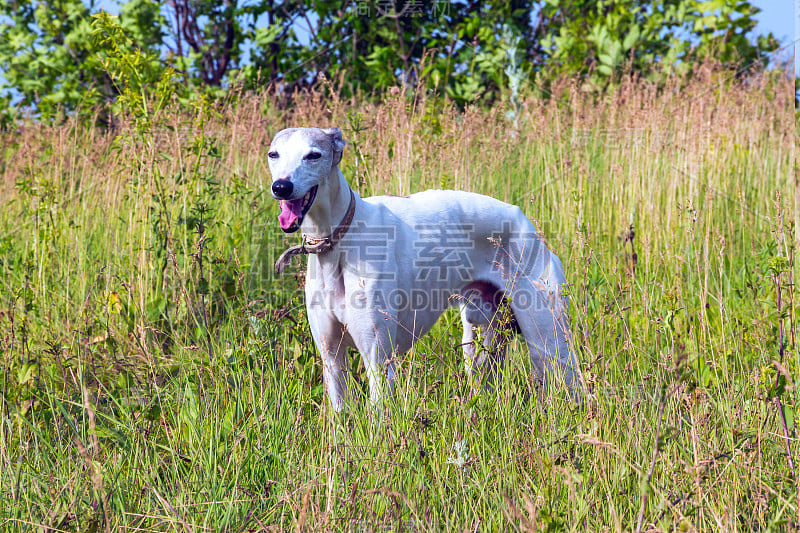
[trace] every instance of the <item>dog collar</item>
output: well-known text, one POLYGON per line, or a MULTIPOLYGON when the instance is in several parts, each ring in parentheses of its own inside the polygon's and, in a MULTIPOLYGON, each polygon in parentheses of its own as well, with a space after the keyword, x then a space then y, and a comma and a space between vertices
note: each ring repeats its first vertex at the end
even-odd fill
POLYGON ((330 236, 319 238, 313 238, 303 233, 303 241, 301 245, 292 246, 281 254, 275 264, 275 270, 278 275, 282 274, 285 268, 291 261, 293 257, 303 254, 314 254, 323 255, 330 251, 342 238, 346 234, 353 219, 355 210, 355 196, 353 190, 350 188, 350 201, 348 209, 343 219, 330 236))

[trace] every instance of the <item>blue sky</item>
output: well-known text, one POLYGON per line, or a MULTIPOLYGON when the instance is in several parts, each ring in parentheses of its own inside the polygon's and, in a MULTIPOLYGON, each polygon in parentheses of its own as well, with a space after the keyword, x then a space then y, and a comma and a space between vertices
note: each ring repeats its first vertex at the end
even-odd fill
POLYGON ((784 53, 787 58, 791 56, 791 45, 794 41, 795 55, 795 72, 800 72, 800 47, 798 42, 800 25, 800 0, 753 0, 753 4, 762 9, 757 18, 759 22, 757 29, 759 33, 772 32, 782 45, 788 47, 784 53))
POLYGON ((754 0, 753 4, 763 10, 757 17, 759 21, 759 31, 765 33, 770 31, 780 40, 782 44, 786 44, 794 39, 794 25, 793 0, 754 0))

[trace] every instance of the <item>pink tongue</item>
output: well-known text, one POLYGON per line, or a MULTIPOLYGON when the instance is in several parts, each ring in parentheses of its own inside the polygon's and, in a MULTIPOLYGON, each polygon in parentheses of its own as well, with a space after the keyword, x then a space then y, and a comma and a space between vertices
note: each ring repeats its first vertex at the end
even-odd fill
POLYGON ((303 199, 302 197, 298 199, 290 201, 280 201, 281 212, 278 218, 280 225, 282 229, 288 229, 299 219, 302 214, 302 209, 303 199))

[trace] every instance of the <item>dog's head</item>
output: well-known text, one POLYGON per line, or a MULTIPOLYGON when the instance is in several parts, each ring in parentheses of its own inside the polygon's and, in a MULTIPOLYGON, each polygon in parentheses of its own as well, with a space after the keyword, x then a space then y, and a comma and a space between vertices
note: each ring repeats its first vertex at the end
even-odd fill
POLYGON ((268 153, 269 167, 273 178, 272 187, 273 198, 280 200, 281 212, 278 218, 283 232, 293 232, 298 230, 305 216, 313 204, 319 187, 324 185, 340 161, 345 144, 341 131, 337 128, 290 128, 278 132, 273 139, 268 153))

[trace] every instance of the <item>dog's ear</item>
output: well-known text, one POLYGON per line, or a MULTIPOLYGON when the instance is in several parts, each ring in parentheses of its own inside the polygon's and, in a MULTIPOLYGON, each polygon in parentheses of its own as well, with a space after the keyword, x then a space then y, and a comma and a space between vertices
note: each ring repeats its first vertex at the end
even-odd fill
POLYGON ((341 160, 341 155, 343 151, 346 144, 345 140, 343 138, 341 130, 338 128, 327 128, 322 130, 330 137, 334 151, 338 155, 335 159, 341 160))

